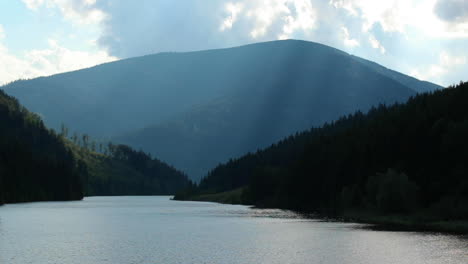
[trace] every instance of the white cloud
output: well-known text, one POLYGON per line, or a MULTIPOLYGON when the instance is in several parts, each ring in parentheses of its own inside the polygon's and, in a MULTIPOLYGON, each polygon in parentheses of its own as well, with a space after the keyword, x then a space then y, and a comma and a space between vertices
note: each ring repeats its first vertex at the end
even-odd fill
POLYGON ((250 36, 255 39, 264 36, 278 18, 282 18, 284 21, 290 12, 290 8, 286 5, 286 1, 280 1, 276 0, 274 1, 252 1, 250 8, 246 15, 254 21, 253 27, 250 31, 250 36))
MULTIPOLYGON (((453 76, 448 73, 444 74, 445 68, 437 57, 434 63, 426 60, 443 49, 463 55, 468 55, 463 47, 468 40, 468 22, 463 3, 467 0, 308 0, 220 0, 216 1, 198 0, 173 1, 169 0, 141 0, 137 1, 117 0, 21 0, 30 8, 45 13, 44 8, 56 8, 69 22, 81 24, 87 23, 92 25, 76 27, 82 30, 91 30, 98 29, 90 39, 97 40, 95 49, 104 48, 112 55, 124 58, 165 51, 188 51, 235 46, 257 42, 291 38, 315 41, 341 49, 350 50, 355 54, 407 73, 416 68, 415 72, 420 75, 440 76, 444 83, 462 75, 453 76), (457 8, 446 3, 458 3, 457 8), (427 65, 422 67, 415 67, 422 64, 427 65)), ((468 65, 458 67, 467 69, 468 65)))
MULTIPOLYGON (((428 66, 413 69, 410 74, 415 77, 419 79, 431 81, 438 83, 444 82, 444 77, 454 71, 467 64, 468 60, 466 55, 461 55, 455 56, 446 51, 442 51, 439 55, 438 63, 428 65, 428 66)), ((446 82, 445 85, 449 85, 446 82)))
MULTIPOLYGON (((464 38, 468 37, 468 21, 457 21, 457 23, 449 22, 441 20, 437 14, 439 10, 440 0, 387 0, 383 1, 369 0, 330 0, 329 3, 336 8, 340 8, 345 10, 351 15, 359 18, 363 20, 362 29, 363 32, 369 32, 375 24, 379 24, 382 28, 384 32, 397 32, 405 34, 410 27, 424 33, 428 36, 442 38, 464 38)), ((445 0, 445 2, 456 2, 461 6, 467 6, 466 0, 445 0)))
POLYGON ((249 34, 252 39, 257 39, 273 33, 276 39, 281 39, 290 38, 295 32, 300 31, 306 32, 314 28, 316 20, 316 10, 314 9, 310 0, 273 0, 269 1, 263 0, 250 0, 248 1, 238 1, 235 3, 230 2, 226 5, 229 12, 228 16, 221 24, 221 30, 230 29, 236 21, 242 20, 249 23, 249 34))
POLYGON ((92 52, 76 51, 65 48, 59 45, 56 40, 52 39, 48 39, 49 49, 39 50, 32 50, 25 53, 25 60, 32 66, 40 71, 44 75, 48 75, 90 67, 98 64, 115 60, 116 58, 108 56, 106 52, 102 51, 92 52))
POLYGON ((279 38, 285 39, 291 37, 293 33, 299 30, 303 32, 306 32, 314 29, 317 17, 316 12, 309 0, 297 0, 289 3, 295 7, 293 12, 290 7, 289 14, 284 18, 286 23, 283 27, 283 31, 279 38))
POLYGON ((375 37, 376 36, 370 35, 369 36, 369 42, 374 49, 378 49, 382 54, 384 54, 386 53, 386 49, 385 48, 375 37))
POLYGON ((4 46, 2 42, 5 37, 5 32, 2 25, 0 25, 0 61, 3 63, 0 63, 0 85, 14 80, 25 75, 30 74, 28 69, 26 63, 13 56, 8 53, 8 49, 4 46))
POLYGON ((48 8, 58 8, 65 18, 75 23, 82 24, 98 24, 102 22, 108 15, 100 9, 95 6, 97 0, 22 0, 26 5, 29 8, 33 10, 38 10, 39 7, 44 6, 48 8))
POLYGON ((29 9, 35 10, 39 8, 40 6, 44 4, 44 0, 22 0, 26 5, 29 9))
POLYGON ((46 76, 93 66, 99 64, 116 60, 117 58, 110 56, 104 51, 89 52, 83 51, 71 50, 61 46, 54 39, 49 39, 49 48, 40 50, 33 50, 25 51, 23 56, 19 57, 11 54, 6 46, 1 42, 4 35, 2 27, 0 25, 0 62, 0 85, 19 79, 24 79, 42 76, 46 76))
POLYGON ((237 21, 238 15, 242 10, 244 6, 242 3, 231 3, 231 2, 226 4, 226 10, 229 14, 229 15, 222 23, 220 27, 220 30, 223 31, 231 29, 234 23, 237 21))
POLYGON ((359 46, 360 46, 360 44, 357 40, 350 37, 350 34, 348 28, 344 27, 341 27, 343 38, 343 42, 345 46, 353 48, 359 46))
POLYGON ((384 1, 366 0, 330 0, 330 4, 337 8, 342 8, 348 11, 350 15, 356 16, 360 16, 364 21, 362 28, 363 32, 368 32, 374 24, 379 23, 385 32, 404 32, 406 24, 408 23, 408 17, 416 15, 410 13, 412 0, 388 0, 384 1))

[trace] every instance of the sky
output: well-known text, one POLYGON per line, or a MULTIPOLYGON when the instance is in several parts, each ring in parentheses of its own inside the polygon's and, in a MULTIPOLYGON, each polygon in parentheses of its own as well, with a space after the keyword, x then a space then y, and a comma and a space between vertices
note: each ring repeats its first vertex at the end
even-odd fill
POLYGON ((468 0, 226 0, 24 0, 0 0, 0 85, 16 80, 51 75, 126 58, 161 52, 178 52, 230 47, 259 42, 283 39, 298 39, 318 42, 376 62, 390 68, 415 77, 445 86, 468 80, 468 0))

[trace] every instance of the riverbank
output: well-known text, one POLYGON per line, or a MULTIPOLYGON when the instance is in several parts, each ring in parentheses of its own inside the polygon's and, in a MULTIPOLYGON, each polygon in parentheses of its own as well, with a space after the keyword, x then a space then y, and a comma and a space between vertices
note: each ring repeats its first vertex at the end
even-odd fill
MULTIPOLYGON (((427 232, 437 232, 455 234, 468 235, 468 221, 462 220, 444 220, 438 219, 428 214, 394 215, 382 215, 374 212, 362 210, 348 210, 333 216, 326 214, 313 214, 314 218, 320 218, 326 221, 349 222, 367 224, 369 229, 387 231, 404 231, 427 232)), ((174 200, 194 201, 205 202, 212 202, 224 204, 241 204, 253 206, 242 202, 242 197, 243 187, 235 190, 221 193, 195 195, 183 198, 174 197, 174 200)))
POLYGON ((369 229, 387 231, 406 231, 429 232, 438 232, 456 234, 461 234, 465 235, 468 234, 468 221, 462 220, 445 220, 437 219, 428 215, 421 214, 403 215, 381 215, 376 213, 363 211, 346 211, 339 217, 337 219, 344 222, 352 222, 369 224, 369 229))
POLYGON ((234 190, 220 193, 206 194, 193 195, 185 196, 176 195, 173 200, 188 201, 211 202, 212 202, 224 204, 243 204, 242 201, 242 195, 244 188, 240 188, 234 190))

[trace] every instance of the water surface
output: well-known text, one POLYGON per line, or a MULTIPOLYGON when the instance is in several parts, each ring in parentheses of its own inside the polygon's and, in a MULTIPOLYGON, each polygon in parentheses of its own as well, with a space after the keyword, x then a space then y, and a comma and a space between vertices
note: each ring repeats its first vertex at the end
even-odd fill
POLYGON ((281 210, 257 210, 243 206, 171 201, 169 197, 91 197, 78 202, 34 203, 0 206, 0 263, 15 264, 44 264, 55 263, 78 264, 99 264, 204 263, 279 263, 376 264, 397 263, 420 264, 443 263, 466 264, 468 259, 468 241, 466 237, 430 233, 373 231, 362 228, 360 224, 333 223, 306 219, 292 212, 281 210))

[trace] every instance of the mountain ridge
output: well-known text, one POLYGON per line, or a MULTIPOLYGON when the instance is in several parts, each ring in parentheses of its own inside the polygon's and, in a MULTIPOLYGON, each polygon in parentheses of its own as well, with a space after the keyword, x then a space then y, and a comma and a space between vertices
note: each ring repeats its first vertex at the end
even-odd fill
POLYGON ((436 85, 425 83, 399 73, 393 72, 377 64, 369 64, 343 51, 317 43, 294 40, 286 40, 252 44, 239 47, 179 53, 161 53, 117 61, 78 71, 27 81, 21 81, 5 86, 6 91, 19 98, 21 102, 33 111, 41 114, 48 125, 57 129, 63 122, 73 131, 90 134, 95 137, 113 138, 153 154, 199 179, 210 168, 225 160, 266 146, 285 136, 337 118, 341 115, 367 109, 376 104, 400 102, 419 92, 436 89, 436 85), (165 131, 157 131, 134 142, 122 136, 136 134, 145 129, 161 126, 171 127, 171 119, 183 125, 165 131), (205 116, 194 116, 194 106, 201 108, 205 116), (193 138, 201 133, 218 136, 215 143, 209 136, 193 138), (219 105, 218 100, 224 100, 227 106, 219 105), (239 131, 239 137, 232 134, 235 130, 239 131), (201 158, 201 163, 191 153, 201 158), (212 153, 202 149, 212 149, 212 153))

